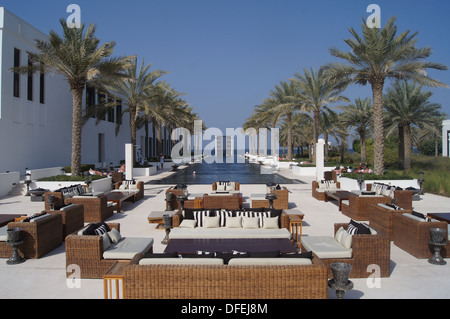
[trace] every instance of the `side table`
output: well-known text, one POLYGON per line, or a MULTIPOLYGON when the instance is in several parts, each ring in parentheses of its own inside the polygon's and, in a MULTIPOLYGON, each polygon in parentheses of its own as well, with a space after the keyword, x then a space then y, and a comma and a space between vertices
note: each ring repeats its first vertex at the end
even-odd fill
POLYGON ((121 299, 120 296, 121 295, 124 296, 123 275, 125 267, 129 265, 130 261, 116 261, 106 273, 103 277, 104 287, 104 299, 113 299, 113 280, 115 283, 115 289, 116 299, 121 299), (122 287, 122 293, 120 294, 120 284, 122 287))
POLYGON ((292 239, 297 242, 296 243, 299 248, 301 248, 302 227, 302 222, 303 216, 295 215, 290 215, 289 218, 289 228, 292 235, 292 239))

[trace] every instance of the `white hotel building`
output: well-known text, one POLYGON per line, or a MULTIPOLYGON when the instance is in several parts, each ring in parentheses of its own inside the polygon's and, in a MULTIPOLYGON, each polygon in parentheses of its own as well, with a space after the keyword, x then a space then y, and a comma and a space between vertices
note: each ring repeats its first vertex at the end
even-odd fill
MULTIPOLYGON (((4 8, 0 6, 0 173, 7 171, 17 171, 24 175, 26 168, 36 169, 71 165, 72 103, 72 95, 64 78, 54 74, 35 74, 31 76, 13 73, 10 69, 16 66, 28 64, 27 51, 36 52, 35 39, 48 39, 46 35, 4 8)), ((82 128, 82 164, 95 164, 99 166, 119 165, 120 161, 125 159, 125 144, 130 142, 129 116, 126 112, 121 120, 121 127, 117 137, 115 133, 116 122, 120 120, 121 107, 118 106, 97 123, 97 118, 92 118, 82 128)), ((142 149, 144 155, 148 157, 157 156, 156 130, 150 123, 137 131, 137 143, 142 149)), ((93 90, 85 90, 84 107, 91 105, 103 97, 93 90)), ((163 133, 163 146, 164 154, 169 154, 172 144, 166 129, 163 133)))

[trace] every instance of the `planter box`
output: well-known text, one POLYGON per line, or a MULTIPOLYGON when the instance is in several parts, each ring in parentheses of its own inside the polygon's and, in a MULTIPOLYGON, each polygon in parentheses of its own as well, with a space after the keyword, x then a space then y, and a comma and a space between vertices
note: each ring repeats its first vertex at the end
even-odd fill
POLYGON ((135 166, 133 169, 133 176, 150 176, 156 174, 157 168, 156 166, 152 166, 150 167, 136 168, 135 166))
POLYGON ((26 172, 31 174, 31 179, 33 180, 37 180, 37 179, 51 176, 55 176, 62 175, 61 170, 64 167, 55 167, 51 168, 40 169, 26 170, 28 171, 26 172))
MULTIPOLYGON (((54 182, 52 181, 41 181, 37 182, 32 182, 29 189, 34 189, 38 188, 49 189, 50 191, 54 191, 61 188, 65 187, 69 187, 75 185, 85 185, 85 181, 69 181, 65 182, 59 181, 54 182)), ((112 191, 112 181, 110 177, 109 177, 97 180, 91 182, 92 192, 102 192, 106 193, 112 191)))
MULTIPOLYGON (((366 186, 366 184, 381 183, 390 185, 400 187, 404 189, 408 187, 413 187, 417 189, 419 189, 419 187, 417 179, 413 179, 411 180, 370 180, 364 181, 363 188, 364 190, 366 186)), ((352 179, 344 177, 338 177, 338 182, 342 183, 341 184, 341 189, 348 190, 348 191, 355 190, 359 190, 359 187, 356 179, 352 179)))
MULTIPOLYGON (((303 176, 316 176, 316 167, 308 167, 294 166, 291 168, 294 175, 303 176)), ((331 171, 336 168, 334 167, 324 167, 323 171, 331 171)))
POLYGON ((20 182, 20 172, 11 172, 9 173, 0 173, 0 197, 7 196, 9 193, 14 187, 14 186, 20 182))

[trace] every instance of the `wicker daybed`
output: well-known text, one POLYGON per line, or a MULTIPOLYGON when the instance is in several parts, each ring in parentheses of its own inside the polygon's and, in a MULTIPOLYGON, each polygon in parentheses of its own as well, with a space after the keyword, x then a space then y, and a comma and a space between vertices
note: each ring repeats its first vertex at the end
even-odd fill
POLYGON ((144 254, 138 254, 124 270, 124 299, 131 299, 324 299, 328 298, 327 273, 324 263, 318 258, 314 256, 310 265, 210 265, 188 264, 165 264, 139 265, 140 260, 144 258, 144 254))

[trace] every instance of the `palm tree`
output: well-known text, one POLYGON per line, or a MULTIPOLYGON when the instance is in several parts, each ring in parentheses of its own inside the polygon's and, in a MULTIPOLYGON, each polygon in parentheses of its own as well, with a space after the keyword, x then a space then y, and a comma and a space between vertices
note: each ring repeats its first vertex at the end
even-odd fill
MULTIPOLYGON (((156 89, 155 86, 155 81, 168 72, 159 70, 151 71, 150 73, 151 64, 146 65, 143 60, 139 68, 137 58, 135 56, 124 72, 125 76, 124 78, 115 78, 103 84, 104 89, 109 93, 113 95, 116 100, 120 100, 123 106, 128 106, 121 112, 123 114, 128 111, 130 119, 130 139, 131 145, 136 146, 136 140, 137 120, 141 112, 145 110, 150 96, 151 96, 156 89)), ((115 105, 107 105, 106 108, 111 107, 115 105)), ((118 124, 116 131, 120 127, 118 124)))
POLYGON ((399 162, 404 166, 399 168, 406 170, 410 168, 412 143, 411 134, 411 125, 418 127, 434 125, 435 118, 440 115, 439 109, 441 108, 441 104, 431 103, 428 101, 433 92, 426 92, 422 91, 422 86, 412 81, 396 81, 391 88, 389 88, 385 98, 385 108, 387 112, 390 124, 388 128, 388 134, 397 128, 399 129, 399 144, 404 146, 400 149, 399 160, 402 154, 404 159, 399 162))
POLYGON ((156 84, 152 93, 148 98, 147 103, 145 103, 144 117, 155 125, 157 133, 158 149, 158 154, 163 154, 162 135, 163 127, 167 129, 171 126, 187 126, 187 122, 193 123, 196 115, 188 113, 187 102, 180 97, 185 94, 176 91, 175 89, 170 87, 170 84, 164 81, 161 81, 156 84), (190 114, 189 117, 185 115, 190 114))
POLYGON ((354 104, 352 104, 342 107, 342 123, 348 128, 354 128, 359 135, 361 143, 361 161, 362 165, 366 164, 367 162, 366 141, 368 137, 372 130, 372 126, 373 108, 372 103, 370 98, 363 99, 357 98, 354 104))
MULTIPOLYGON (((294 80, 292 79, 301 92, 301 95, 302 107, 313 113, 314 133, 313 146, 315 151, 315 145, 318 141, 319 135, 319 113, 326 111, 330 111, 329 105, 336 102, 349 100, 344 96, 340 95, 341 91, 334 83, 325 79, 325 75, 322 69, 318 70, 314 68, 309 71, 305 69, 303 75, 296 72, 294 80)), ((316 153, 314 150, 313 155, 313 161, 316 162, 316 153)))
POLYGON ((337 121, 337 114, 334 112, 330 110, 330 112, 326 113, 324 112, 320 113, 319 118, 319 126, 320 130, 324 137, 325 144, 324 145, 324 158, 325 162, 328 162, 329 140, 329 135, 333 136, 335 131, 337 127, 336 125, 337 121))
POLYGON ((84 90, 88 82, 94 83, 100 78, 119 76, 129 61, 129 58, 119 57, 111 58, 116 42, 107 42, 99 47, 99 39, 95 37, 95 26, 91 25, 85 30, 84 24, 79 28, 69 28, 63 18, 60 21, 63 31, 63 37, 60 37, 55 31, 51 30, 49 34, 49 41, 35 39, 35 43, 38 53, 28 52, 32 65, 13 69, 13 71, 25 73, 36 72, 56 73, 63 76, 68 82, 73 98, 72 152, 71 163, 71 169, 72 175, 76 176, 80 175, 81 156, 82 110, 82 99, 84 90))
POLYGON ((279 119, 279 118, 284 116, 287 127, 287 139, 286 143, 288 150, 287 159, 290 160, 293 158, 292 143, 292 124, 293 126, 292 116, 298 111, 302 109, 302 102, 300 98, 300 89, 294 82, 290 81, 290 82, 283 81, 279 83, 281 84, 275 86, 275 89, 271 90, 269 98, 265 102, 272 107, 270 107, 270 113, 275 119, 279 119))
POLYGON ((439 115, 435 116, 433 120, 432 119, 433 125, 425 125, 417 130, 417 134, 418 140, 417 147, 421 143, 426 140, 434 140, 435 148, 435 157, 439 156, 439 141, 442 137, 442 123, 448 116, 444 113, 440 113, 439 115))
POLYGON ((416 37, 417 33, 410 34, 410 30, 397 35, 397 27, 394 23, 396 18, 391 18, 383 28, 369 28, 363 20, 361 37, 353 28, 348 29, 354 38, 344 40, 350 48, 351 52, 344 52, 336 48, 330 49, 331 55, 345 60, 349 64, 331 63, 323 67, 327 75, 327 79, 334 82, 339 80, 343 89, 351 83, 363 85, 370 84, 372 89, 374 110, 374 170, 375 174, 384 174, 384 138, 383 115, 383 89, 386 79, 412 79, 423 85, 444 88, 445 84, 428 76, 427 69, 448 70, 444 64, 422 61, 431 55, 432 51, 430 47, 420 48, 415 47, 417 41, 416 37))

